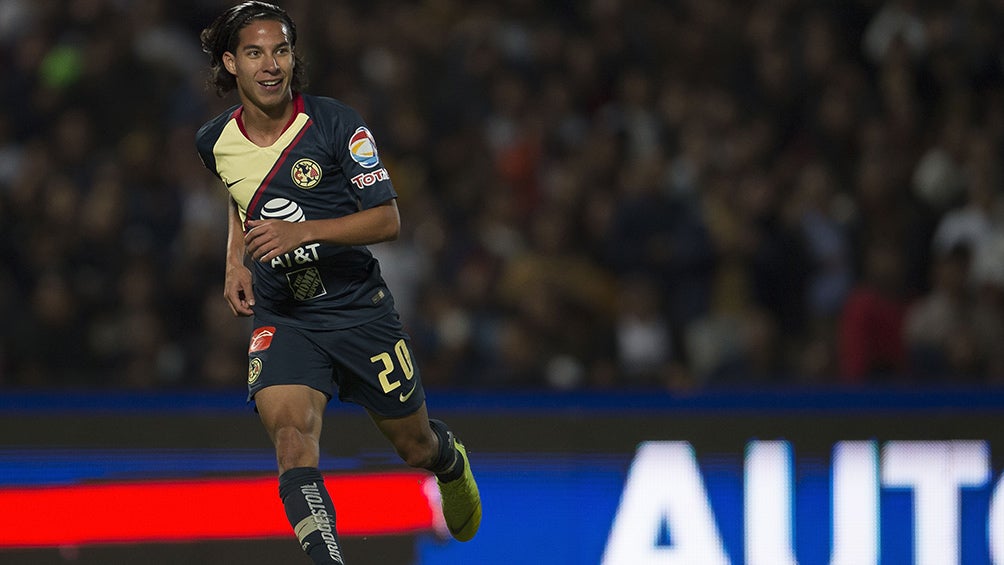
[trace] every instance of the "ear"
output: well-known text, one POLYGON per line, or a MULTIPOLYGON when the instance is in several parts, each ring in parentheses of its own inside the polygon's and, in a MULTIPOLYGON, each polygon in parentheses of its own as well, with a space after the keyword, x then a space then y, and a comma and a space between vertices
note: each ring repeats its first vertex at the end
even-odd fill
POLYGON ((222 54, 222 61, 225 67, 229 73, 236 76, 237 73, 235 57, 231 52, 227 51, 222 54))

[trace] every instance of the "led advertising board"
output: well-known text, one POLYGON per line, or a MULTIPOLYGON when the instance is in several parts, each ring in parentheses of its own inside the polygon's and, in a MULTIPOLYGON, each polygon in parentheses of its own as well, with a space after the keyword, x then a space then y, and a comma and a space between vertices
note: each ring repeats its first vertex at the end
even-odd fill
MULTIPOLYGON (((1004 430, 1004 395, 990 391, 881 392, 861 393, 711 394, 690 396, 586 394, 441 395, 430 408, 449 422, 469 446, 484 501, 483 528, 471 543, 452 542, 443 530, 433 480, 400 464, 366 417, 353 407, 333 405, 328 415, 320 465, 337 503, 345 553, 350 563, 409 563, 427 565, 529 563, 622 565, 1004 565, 1004 430)), ((124 401, 0 399, 0 563, 79 563, 202 563, 247 548, 241 562, 256 564, 298 558, 295 540, 288 535, 275 494, 274 458, 253 414, 244 406, 186 397, 128 397, 124 401), (206 499, 226 500, 229 514, 248 518, 236 524, 192 509, 206 499), (146 510, 149 519, 131 518, 146 510)))

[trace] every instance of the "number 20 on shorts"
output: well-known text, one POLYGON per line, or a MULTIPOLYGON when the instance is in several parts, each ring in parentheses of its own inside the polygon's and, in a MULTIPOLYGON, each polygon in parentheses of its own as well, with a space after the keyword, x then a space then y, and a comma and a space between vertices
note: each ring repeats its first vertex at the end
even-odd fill
MULTIPOLYGON (((371 363, 382 363, 383 369, 378 373, 378 378, 384 393, 389 393, 401 386, 401 381, 397 380, 391 381, 388 377, 395 369, 394 359, 389 352, 383 352, 370 358, 371 363)), ((401 339, 395 344, 394 351, 398 364, 401 368, 406 380, 411 380, 414 375, 414 366, 405 340, 401 339)))

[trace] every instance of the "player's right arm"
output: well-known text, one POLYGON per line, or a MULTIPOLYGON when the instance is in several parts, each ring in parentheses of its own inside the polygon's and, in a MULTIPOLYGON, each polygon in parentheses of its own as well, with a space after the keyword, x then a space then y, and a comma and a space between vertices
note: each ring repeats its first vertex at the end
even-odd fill
POLYGON ((249 316, 253 315, 254 298, 252 284, 252 274, 243 261, 246 253, 243 228, 236 202, 230 197, 228 216, 228 231, 224 288, 224 296, 235 316, 249 316))

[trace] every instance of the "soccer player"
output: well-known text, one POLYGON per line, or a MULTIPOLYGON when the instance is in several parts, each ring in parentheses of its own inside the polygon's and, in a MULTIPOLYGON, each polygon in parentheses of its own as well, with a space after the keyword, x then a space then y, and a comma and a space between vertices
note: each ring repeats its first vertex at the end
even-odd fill
POLYGON ((254 316, 249 352, 248 393, 277 452, 280 494, 286 515, 305 552, 317 563, 343 563, 335 526, 335 511, 318 468, 323 411, 337 384, 339 400, 361 404, 407 465, 428 470, 437 476, 446 524, 456 540, 469 541, 479 529, 482 505, 465 449, 443 422, 429 419, 418 367, 377 261, 365 246, 397 238, 400 224, 396 195, 371 133, 357 111, 334 99, 304 94, 303 66, 296 52, 297 32, 294 22, 281 7, 252 0, 229 8, 201 33, 202 48, 210 56, 211 84, 221 96, 235 89, 241 103, 208 122, 197 132, 196 147, 206 167, 224 182, 231 197, 225 275, 225 298, 236 316, 254 316))

